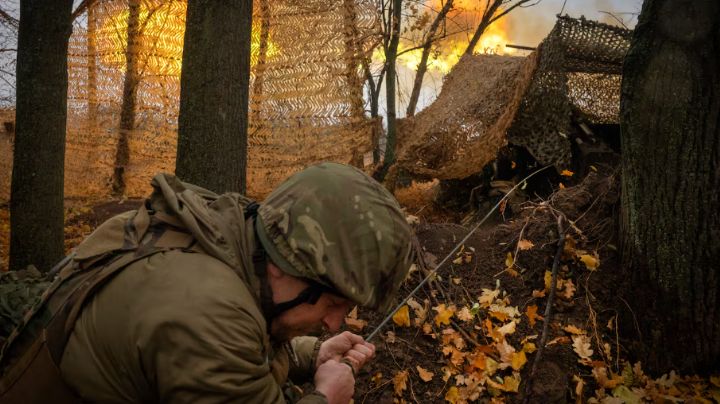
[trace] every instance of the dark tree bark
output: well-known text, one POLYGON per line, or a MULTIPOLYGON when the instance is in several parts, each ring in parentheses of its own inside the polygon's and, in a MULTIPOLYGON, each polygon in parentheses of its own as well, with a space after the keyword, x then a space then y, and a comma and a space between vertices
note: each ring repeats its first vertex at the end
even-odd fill
POLYGON ((66 127, 68 78, 67 71, 67 54, 69 38, 72 29, 71 22, 72 0, 21 0, 16 75, 16 130, 10 204, 11 237, 10 246, 10 269, 21 269, 32 263, 40 270, 47 270, 64 255, 64 217, 63 202, 64 158, 66 127))
MULTIPOLYGON (((623 163, 622 188, 623 260, 631 281, 630 300, 639 328, 639 339, 642 358, 652 371, 663 372, 673 369, 690 373, 717 370, 720 363, 720 159, 720 4, 714 0, 646 0, 624 65, 621 106, 622 156, 623 163)), ((625 331, 636 330, 632 322, 625 331)))
POLYGON ((178 147, 176 167, 176 174, 184 180, 217 192, 245 192, 246 179, 248 105, 252 11, 252 0, 198 0, 189 2, 188 6, 181 79, 181 97, 180 101, 178 147))
POLYGON ((140 0, 130 0, 128 6, 127 41, 125 53, 126 68, 123 86, 123 94, 120 118, 118 140, 116 151, 113 179, 113 195, 120 196, 124 194, 126 189, 125 178, 125 171, 129 163, 130 154, 129 147, 129 137, 135 128, 136 114, 137 89, 139 82, 138 61, 140 46, 140 0))

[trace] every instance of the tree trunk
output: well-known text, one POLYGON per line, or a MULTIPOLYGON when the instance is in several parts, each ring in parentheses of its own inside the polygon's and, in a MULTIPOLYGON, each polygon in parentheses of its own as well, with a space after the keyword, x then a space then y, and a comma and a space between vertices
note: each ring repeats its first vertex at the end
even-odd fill
POLYGON ((176 174, 184 180, 217 192, 245 192, 246 180, 248 104, 252 15, 252 0, 197 0, 188 3, 181 83, 178 144, 176 174))
POLYGON ((387 134, 383 168, 380 174, 381 181, 387 172, 388 168, 395 162, 396 128, 396 61, 401 29, 402 7, 402 0, 393 0, 392 7, 391 28, 392 26, 391 36, 386 55, 386 94, 387 116, 387 134))
POLYGON ((422 48, 421 60, 416 73, 406 113, 407 116, 414 116, 424 77, 427 70, 427 64, 432 46, 433 39, 441 23, 445 18, 447 14, 453 6, 453 0, 447 0, 429 28, 426 36, 427 39, 422 48))
MULTIPOLYGON (((653 371, 661 373, 674 369, 684 373, 705 372, 717 367, 720 361, 720 174, 720 6, 715 0, 646 0, 624 65, 621 106, 622 156, 622 213, 623 265, 630 273, 631 284, 628 301, 633 303, 635 317, 639 324, 641 359, 653 371)), ((634 325, 625 331, 636 330, 634 325)))
POLYGON ((116 151, 113 181, 113 195, 120 196, 124 194, 126 189, 125 178, 125 171, 129 163, 130 152, 129 147, 129 138, 135 128, 137 88, 139 83, 138 62, 140 47, 139 29, 140 0, 129 0, 129 9, 127 29, 127 40, 125 56, 126 60, 126 68, 123 86, 123 94, 121 110, 118 141, 116 151))
POLYGON ((68 43, 72 28, 71 22, 72 0, 22 0, 20 7, 20 23, 18 35, 16 105, 16 128, 10 204, 11 233, 10 250, 10 269, 21 269, 32 263, 40 270, 49 270, 64 254, 64 191, 63 186, 68 84, 67 63, 68 43))

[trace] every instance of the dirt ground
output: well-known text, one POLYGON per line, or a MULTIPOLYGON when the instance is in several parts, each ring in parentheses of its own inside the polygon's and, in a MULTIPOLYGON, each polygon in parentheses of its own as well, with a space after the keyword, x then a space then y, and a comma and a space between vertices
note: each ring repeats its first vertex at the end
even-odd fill
MULTIPOLYGON (((415 305, 408 308, 407 322, 391 320, 373 341, 377 348, 377 358, 357 375, 355 403, 434 402, 527 402, 550 403, 577 402, 633 402, 637 396, 647 399, 684 397, 698 389, 694 383, 662 379, 655 381, 643 375, 639 365, 631 369, 631 354, 625 350, 616 318, 629 306, 617 295, 624 281, 618 260, 615 220, 619 195, 617 177, 592 174, 579 184, 559 190, 548 198, 523 204, 520 213, 480 227, 438 271, 435 277, 414 296, 415 305), (556 290, 541 359, 537 361, 552 282, 550 275, 557 254, 558 258, 556 290), (565 246, 558 254, 559 235, 558 216, 564 216, 565 246)), ((397 298, 398 303, 461 242, 471 228, 459 224, 465 215, 435 206, 432 201, 436 183, 425 183, 398 190, 396 194, 413 224, 417 238, 418 260, 397 298)), ((105 219, 140 205, 140 200, 117 201, 69 201, 67 209, 66 248, 71 249, 105 219)), ((0 207, 0 259, 7 264, 8 207, 0 207)), ((357 318, 368 322, 362 329, 346 327, 367 336, 385 316, 360 309, 357 318)))

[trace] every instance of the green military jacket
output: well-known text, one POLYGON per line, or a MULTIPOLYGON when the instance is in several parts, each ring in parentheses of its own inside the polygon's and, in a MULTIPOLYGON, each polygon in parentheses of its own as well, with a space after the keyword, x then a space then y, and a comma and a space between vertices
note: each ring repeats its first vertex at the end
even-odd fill
MULTIPOLYGON (((94 402, 120 403, 133 402, 181 402, 204 403, 226 402, 281 403, 287 401, 282 391, 287 379, 300 383, 313 375, 318 343, 314 337, 299 337, 282 346, 271 341, 260 304, 260 282, 254 271, 252 257, 256 242, 251 219, 245 219, 243 209, 249 200, 237 194, 218 195, 182 182, 171 176, 159 175, 153 180, 154 192, 144 208, 117 216, 103 224, 77 249, 76 261, 85 262, 132 243, 143 245, 149 242, 156 247, 174 247, 133 263, 112 278, 86 305, 76 322, 60 363, 62 377, 84 399, 94 402)), ((326 403, 325 397, 316 393, 300 398, 301 403, 326 403)))

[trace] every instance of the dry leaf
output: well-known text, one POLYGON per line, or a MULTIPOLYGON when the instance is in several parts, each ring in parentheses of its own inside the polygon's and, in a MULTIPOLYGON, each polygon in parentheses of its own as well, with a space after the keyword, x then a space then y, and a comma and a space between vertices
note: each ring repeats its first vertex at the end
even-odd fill
POLYGON ((545 290, 533 290, 532 295, 533 298, 542 298, 546 296, 546 294, 545 290))
POLYGON ((435 337, 435 335, 432 328, 431 324, 427 323, 424 323, 422 327, 423 331, 426 335, 431 335, 434 339, 435 337))
POLYGON ((396 313, 394 313, 392 317, 394 322, 399 326, 410 327, 409 307, 407 305, 403 305, 396 313))
POLYGON ((456 265, 459 265, 463 263, 463 259, 462 256, 459 256, 453 260, 452 263, 456 265))
POLYGON ((356 305, 344 320, 346 324, 352 331, 359 332, 366 326, 368 322, 366 320, 358 319, 357 316, 358 307, 356 305))
POLYGON ((528 318, 529 323, 532 328, 535 324, 537 319, 543 320, 543 317, 537 314, 538 307, 535 305, 528 305, 526 309, 526 313, 525 313, 528 318))
POLYGON ((576 335, 585 335, 586 331, 579 328, 571 324, 568 325, 564 327, 563 326, 563 330, 571 334, 576 335))
POLYGON ((411 215, 406 215, 406 220, 409 225, 415 225, 419 224, 419 219, 417 216, 411 215))
POLYGON ((377 386, 379 386, 382 382, 382 378, 383 374, 380 372, 378 372, 374 375, 373 375, 371 379, 373 383, 377 386))
POLYGON ((484 308, 488 308, 494 301, 499 295, 500 291, 498 290, 492 290, 483 288, 481 296, 479 297, 479 301, 480 305, 484 308))
POLYGON ((527 353, 532 353, 536 351, 537 349, 536 345, 534 343, 530 342, 525 342, 522 347, 522 351, 526 352, 527 353))
POLYGON ((593 271, 597 269, 599 265, 599 259, 591 255, 587 254, 582 254, 579 258, 585 265, 587 269, 593 271))
POLYGON ((471 312, 467 307, 468 306, 463 306, 463 307, 458 313, 457 311, 456 317, 462 321, 467 322, 472 321, 474 317, 471 312))
POLYGON ((425 382, 429 382, 433 379, 434 373, 430 372, 423 368, 418 365, 416 368, 418 372, 420 378, 425 382))
POLYGON ((589 337, 585 335, 576 335, 572 337, 573 345, 573 349, 578 355, 581 359, 581 363, 585 364, 589 361, 594 351, 591 348, 591 342, 589 337))
POLYGON ((568 177, 572 177, 574 174, 575 173, 569 170, 565 169, 561 171, 560 175, 568 177))
POLYGON ((393 378, 393 383, 394 387, 395 395, 402 396, 402 392, 407 389, 407 385, 408 371, 404 370, 398 372, 393 378))
POLYGON ((575 392, 575 394, 578 400, 578 402, 582 402, 583 392, 585 383, 583 379, 580 377, 574 374, 573 379, 576 383, 575 392))
POLYGON ((559 189, 563 190, 564 189, 566 188, 562 182, 561 181, 558 185, 559 189))
POLYGON ((521 352, 516 352, 511 355, 511 365, 514 370, 519 370, 524 366, 527 361, 527 359, 526 355, 524 351, 519 351, 521 352))
POLYGON ((506 268, 512 268, 514 263, 514 261, 513 256, 511 252, 508 252, 506 258, 505 262, 506 268))
POLYGON ((571 300, 573 297, 576 290, 576 288, 571 279, 568 279, 563 282, 563 290, 560 294, 560 298, 561 297, 565 300, 571 300))
POLYGON ((427 299, 424 303, 424 305, 422 305, 412 298, 410 298, 407 303, 414 311, 415 317, 414 322, 416 326, 420 326, 421 324, 425 322, 427 315, 428 303, 427 299))
POLYGON ((450 323, 450 319, 455 312, 455 307, 456 306, 452 305, 446 308, 446 304, 440 304, 432 309, 438 313, 434 320, 436 325, 442 325, 440 324, 449 325, 450 323))
POLYGON ((592 373, 598 384, 604 388, 613 389, 624 382, 624 378, 623 377, 612 372, 611 373, 610 377, 608 377, 607 368, 603 366, 593 368, 592 373))
POLYGON ((386 342, 391 343, 391 344, 396 342, 396 337, 395 333, 391 331, 387 331, 386 336, 386 342))
POLYGON ((530 240, 524 239, 522 239, 518 241, 517 245, 520 250, 528 250, 534 247, 534 242, 533 244, 530 240))
POLYGON ((546 346, 550 346, 556 344, 566 344, 570 343, 570 338, 569 338, 566 336, 561 336, 553 339, 546 344, 546 346))
POLYGON ((515 321, 511 321, 503 326, 496 329, 502 336, 509 335, 514 333, 516 329, 516 325, 515 321))
POLYGON ((453 386, 448 389, 448 390, 444 397, 446 401, 452 404, 456 404, 458 401, 459 396, 458 393, 458 388, 454 386, 453 386))

